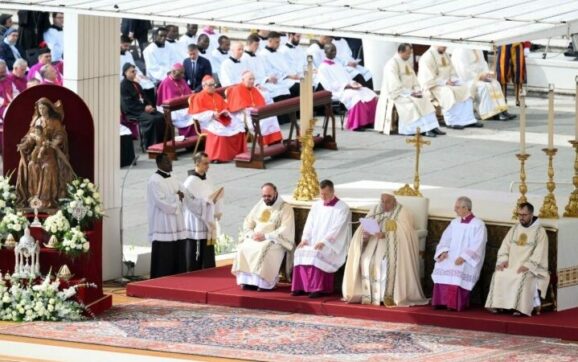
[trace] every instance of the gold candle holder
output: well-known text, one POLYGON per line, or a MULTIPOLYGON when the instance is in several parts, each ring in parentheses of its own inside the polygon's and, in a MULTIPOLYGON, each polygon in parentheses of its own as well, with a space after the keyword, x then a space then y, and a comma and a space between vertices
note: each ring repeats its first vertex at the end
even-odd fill
POLYGON ((574 189, 570 195, 568 204, 565 208, 564 217, 578 217, 578 140, 573 140, 569 142, 575 150, 576 156, 575 155, 574 169, 575 173, 573 177, 573 181, 574 189))
POLYGON ((518 211, 520 204, 527 202, 526 194, 528 190, 527 187, 526 181, 525 162, 529 159, 530 155, 526 153, 519 153, 521 154, 516 154, 516 156, 520 162, 520 184, 519 186, 520 196, 517 201, 516 205, 513 211, 512 219, 518 219, 518 211))
POLYGON ((555 219, 559 218, 558 209, 555 198, 554 191, 556 187, 554 180, 554 176, 553 159, 557 152, 557 148, 546 148, 541 151, 544 151, 548 157, 548 177, 547 188, 548 192, 544 198, 544 200, 539 216, 541 218, 546 218, 555 219))

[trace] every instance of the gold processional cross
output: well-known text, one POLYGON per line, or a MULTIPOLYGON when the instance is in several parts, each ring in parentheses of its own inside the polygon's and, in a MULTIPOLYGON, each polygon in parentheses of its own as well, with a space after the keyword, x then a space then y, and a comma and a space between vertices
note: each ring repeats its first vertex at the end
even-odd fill
POLYGON ((430 145, 431 142, 423 139, 419 128, 416 128, 416 136, 405 139, 407 144, 413 144, 416 149, 415 171, 413 188, 407 184, 395 192, 396 195, 405 196, 417 196, 421 197, 422 195, 419 190, 420 183, 419 172, 419 163, 421 150, 424 145, 430 145))

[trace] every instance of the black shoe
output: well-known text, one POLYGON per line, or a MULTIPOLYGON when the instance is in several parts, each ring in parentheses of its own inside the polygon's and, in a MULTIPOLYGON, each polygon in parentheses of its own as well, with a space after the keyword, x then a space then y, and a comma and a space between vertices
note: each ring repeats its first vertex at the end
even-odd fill
POLYGON ((366 130, 366 128, 361 127, 359 128, 353 129, 354 132, 365 132, 366 130))
POLYGON ((304 291, 300 290, 298 291, 292 291, 291 294, 293 296, 299 296, 307 294, 304 291))
POLYGON ((309 294, 309 298, 312 298, 313 299, 322 297, 326 294, 322 292, 313 292, 309 294))
POLYGON ((459 125, 447 125, 447 128, 458 130, 462 130, 466 127, 459 125))
POLYGON ((437 135, 446 135, 447 133, 443 131, 438 128, 433 128, 435 129, 430 130, 437 135))
POLYGON ((241 286, 242 290, 252 290, 254 291, 258 289, 258 287, 253 285, 243 284, 241 286))
MULTIPOLYGON (((513 119, 511 114, 505 114, 505 112, 502 112, 492 117, 491 120, 502 121, 507 121, 513 119)), ((513 116, 514 118, 516 117, 514 116, 513 116)))
POLYGON ((502 112, 502 114, 506 116, 510 120, 516 119, 517 117, 517 116, 506 111, 502 112))
POLYGON ((437 136, 436 133, 435 133, 431 131, 429 131, 421 133, 422 136, 427 137, 435 138, 437 136))
POLYGON ((475 122, 477 123, 470 124, 464 127, 471 127, 480 128, 484 127, 484 124, 480 122, 475 122))
POLYGON ((257 288, 257 291, 260 292, 267 292, 273 290, 271 289, 257 288))
POLYGON ((213 160, 209 162, 212 164, 218 164, 222 162, 218 160, 217 160, 213 160))

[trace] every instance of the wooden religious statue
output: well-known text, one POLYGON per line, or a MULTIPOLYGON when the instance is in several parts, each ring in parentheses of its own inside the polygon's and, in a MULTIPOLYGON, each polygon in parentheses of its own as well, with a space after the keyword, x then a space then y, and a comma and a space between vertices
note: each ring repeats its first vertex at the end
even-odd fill
POLYGON ((68 143, 67 133, 63 124, 64 115, 60 100, 53 104, 48 98, 40 98, 35 104, 34 114, 28 132, 21 140, 17 147, 20 157, 16 185, 17 198, 16 202, 18 207, 29 207, 32 199, 44 209, 58 208, 58 200, 66 196, 67 184, 75 178, 75 174, 69 162, 68 143))

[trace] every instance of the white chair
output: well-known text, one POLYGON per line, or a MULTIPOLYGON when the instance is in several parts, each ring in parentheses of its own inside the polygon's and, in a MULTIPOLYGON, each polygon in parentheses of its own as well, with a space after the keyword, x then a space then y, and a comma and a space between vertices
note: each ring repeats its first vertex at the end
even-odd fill
POLYGON ((425 268, 424 263, 424 257, 426 242, 428 231, 429 200, 429 199, 422 197, 396 196, 396 198, 400 204, 409 209, 413 215, 414 219, 414 224, 419 240, 419 250, 420 256, 419 261, 420 277, 424 279, 424 272, 425 268))

